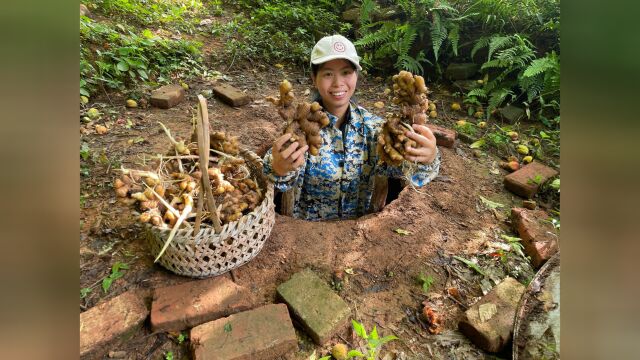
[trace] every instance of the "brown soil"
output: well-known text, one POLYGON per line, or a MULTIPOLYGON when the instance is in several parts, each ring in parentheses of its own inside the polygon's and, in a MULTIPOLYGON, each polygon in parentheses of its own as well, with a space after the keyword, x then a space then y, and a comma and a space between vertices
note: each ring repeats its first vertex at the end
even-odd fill
MULTIPOLYGON (((485 154, 477 159, 463 142, 455 149, 442 148, 442 165, 439 177, 427 187, 416 190, 406 187, 396 200, 386 206, 383 211, 356 220, 312 223, 277 215, 275 225, 264 247, 255 259, 234 271, 236 283, 251 289, 263 304, 275 302, 275 288, 294 273, 306 267, 312 268, 330 284, 335 270, 353 269, 353 275, 347 274, 340 295, 352 306, 354 318, 364 323, 367 329, 377 325, 382 335, 396 334, 401 340, 385 345, 384 352, 403 352, 410 358, 444 357, 454 353, 466 358, 484 355, 481 351, 453 334, 465 306, 471 305, 481 293, 478 283, 470 282, 455 274, 472 274, 469 269, 452 260, 451 254, 470 258, 482 251, 487 240, 496 240, 496 230, 509 232, 505 214, 512 205, 520 206, 521 200, 506 192, 502 185, 503 169, 494 175, 497 159, 485 154), (426 332, 427 323, 420 315, 424 300, 430 301, 444 320, 444 333, 436 336, 426 332), (431 274, 436 280, 427 296, 415 279, 420 273, 431 274), (484 210, 479 204, 479 195, 506 205, 495 212, 484 210), (449 287, 458 287, 460 294, 457 302, 446 292, 449 287), (410 231, 411 235, 402 235, 393 231, 399 228, 410 231)), ((153 108, 125 109, 124 99, 116 93, 96 100, 104 105, 103 113, 113 112, 111 120, 102 119, 95 123, 110 126, 108 134, 96 135, 93 124, 81 126, 81 141, 89 144, 94 160, 83 161, 91 175, 81 177, 81 193, 85 200, 81 215, 80 266, 80 288, 93 287, 93 291, 80 301, 81 311, 130 289, 145 289, 149 293, 153 288, 186 282, 192 279, 175 275, 154 264, 142 235, 142 228, 134 220, 129 209, 117 203, 111 185, 120 163, 128 168, 141 168, 146 155, 165 153, 168 143, 157 122, 161 121, 176 135, 189 138, 198 92, 211 88, 211 82, 190 82, 187 100, 169 111, 153 108), (123 278, 116 280, 106 294, 99 285, 117 260, 130 265, 123 278), (142 143, 128 144, 129 139, 145 138, 142 143), (103 148, 106 157, 101 160, 99 154, 103 148), (130 129, 126 127, 128 119, 134 124, 130 129)), ((212 98, 209 110, 212 128, 238 135, 242 144, 261 155, 266 151, 283 128, 282 121, 264 96, 276 94, 279 81, 286 77, 292 82, 298 95, 310 86, 304 74, 257 65, 252 70, 226 73, 233 85, 248 92, 254 101, 242 108, 231 108, 212 98)), ((179 345, 172 334, 151 334, 147 325, 125 343, 115 344, 111 350, 125 350, 131 359, 160 359, 168 351, 173 351, 176 360, 188 355, 188 345, 179 345)), ((358 95, 361 105, 381 115, 383 111, 372 107, 386 86, 382 79, 365 78, 360 82, 358 95)), ((325 355, 330 347, 316 348, 301 333, 300 350, 293 358, 306 359, 313 350, 325 355)), ((447 109, 452 98, 437 88, 430 97, 437 100, 440 109, 447 109)), ((353 347, 359 344, 350 332, 344 332, 334 342, 348 341, 353 347)), ((440 123, 450 127, 458 118, 450 118, 441 110, 440 123)))

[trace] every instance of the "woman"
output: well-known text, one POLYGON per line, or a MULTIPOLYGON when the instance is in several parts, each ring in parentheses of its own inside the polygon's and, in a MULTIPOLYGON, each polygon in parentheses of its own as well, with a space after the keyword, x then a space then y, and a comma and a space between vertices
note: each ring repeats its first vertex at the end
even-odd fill
MULTIPOLYGON (((314 47, 311 53, 312 81, 319 95, 320 101, 330 120, 330 124, 320 130, 323 143, 316 157, 309 154, 307 145, 300 148, 298 143, 294 142, 287 147, 283 146, 292 135, 287 133, 278 138, 264 157, 264 172, 274 183, 276 189, 282 192, 293 189, 295 201, 293 212, 294 217, 309 220, 347 219, 362 216, 370 209, 374 175, 383 175, 400 178, 403 174, 400 168, 378 163, 378 155, 376 151, 377 136, 385 120, 356 105, 352 98, 357 86, 358 72, 362 70, 355 47, 348 39, 339 35, 323 37, 314 47)), ((440 158, 433 133, 425 126, 413 124, 414 132, 407 131, 406 136, 415 141, 418 147, 408 149, 406 159, 417 164, 416 170, 409 179, 414 186, 422 186, 428 183, 439 173, 440 158)))

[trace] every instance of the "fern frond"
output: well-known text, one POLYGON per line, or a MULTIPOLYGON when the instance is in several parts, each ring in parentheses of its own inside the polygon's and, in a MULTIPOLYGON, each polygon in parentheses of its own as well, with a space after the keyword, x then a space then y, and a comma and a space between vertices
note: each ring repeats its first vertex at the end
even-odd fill
POLYGON ((513 97, 513 92, 510 90, 506 88, 500 88, 492 93, 490 98, 489 99, 487 109, 487 114, 490 114, 493 109, 495 109, 502 104, 506 97, 510 95, 513 97))
POLYGON ((361 26, 365 26, 371 22, 371 16, 370 16, 373 11, 377 9, 378 6, 375 0, 363 0, 361 5, 360 10, 359 18, 361 26))
POLYGON ((481 37, 476 43, 473 48, 471 52, 471 58, 473 59, 474 56, 476 52, 483 48, 488 46, 491 38, 489 37, 481 37))
POLYGON ((542 73, 554 67, 553 63, 550 58, 544 57, 546 58, 541 58, 533 60, 530 64, 525 70, 522 77, 532 77, 542 73))
POLYGON ((395 65, 396 69, 401 70, 405 70, 415 74, 423 74, 424 70, 422 66, 419 61, 410 56, 406 54, 404 55, 400 55, 397 60, 395 65))
POLYGON ((455 24, 453 24, 448 36, 448 38, 451 44, 454 55, 454 56, 458 56, 458 52, 459 34, 459 25, 455 24))
POLYGON ((497 35, 492 37, 491 38, 489 42, 488 58, 486 59, 491 60, 492 56, 495 51, 510 45, 513 41, 513 40, 512 36, 501 36, 497 35))
POLYGON ((471 97, 472 96, 482 98, 486 98, 487 96, 487 94, 484 89, 480 88, 475 88, 477 89, 473 89, 468 92, 467 97, 471 97))
POLYGON ((432 25, 431 30, 431 39, 434 52, 434 56, 437 62, 439 50, 442 44, 447 37, 447 30, 441 22, 440 15, 436 12, 432 13, 433 17, 432 25))
POLYGON ((376 25, 381 24, 381 27, 377 30, 371 33, 365 35, 361 38, 353 43, 354 45, 366 48, 388 41, 392 38, 396 31, 396 24, 388 21, 385 21, 374 24, 376 25))

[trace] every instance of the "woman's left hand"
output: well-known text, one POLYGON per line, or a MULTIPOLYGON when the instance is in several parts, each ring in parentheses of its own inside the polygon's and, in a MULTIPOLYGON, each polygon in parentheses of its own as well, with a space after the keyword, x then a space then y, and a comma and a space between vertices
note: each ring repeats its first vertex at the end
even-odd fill
POLYGON ((409 147, 405 149, 405 156, 406 160, 425 164, 431 164, 434 160, 437 153, 435 136, 429 128, 423 125, 413 124, 412 126, 416 133, 407 131, 406 136, 415 141, 418 147, 409 147))

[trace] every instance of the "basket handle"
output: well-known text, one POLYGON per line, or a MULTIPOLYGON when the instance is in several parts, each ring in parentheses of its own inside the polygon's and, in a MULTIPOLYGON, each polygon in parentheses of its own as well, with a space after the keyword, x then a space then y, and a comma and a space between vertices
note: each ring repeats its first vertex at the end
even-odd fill
MULTIPOLYGON (((199 157, 199 166, 202 174, 201 179, 201 187, 205 192, 209 213, 211 219, 213 223, 214 229, 217 234, 221 232, 221 226, 216 209, 217 207, 213 195, 208 172, 209 155, 210 143, 208 113, 206 100, 202 95, 198 95, 199 104, 198 102, 197 131, 197 138, 199 157)), ((200 210, 201 206, 198 206, 198 210, 200 210)), ((197 214, 198 219, 201 214, 197 214)))

